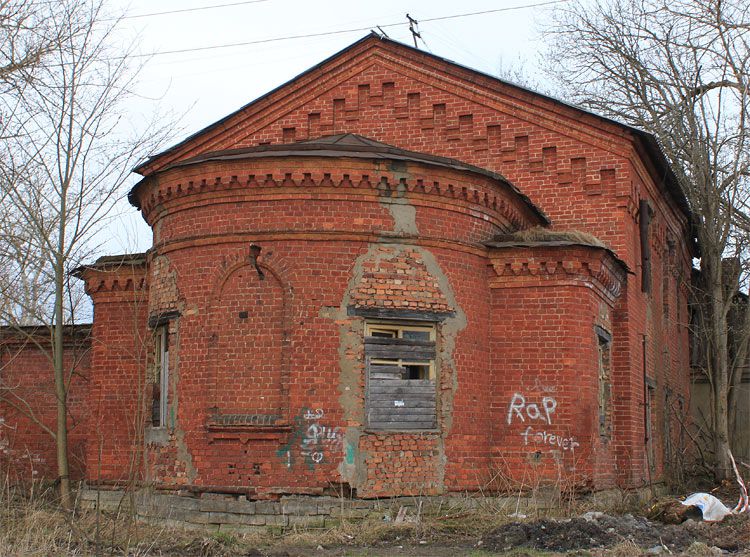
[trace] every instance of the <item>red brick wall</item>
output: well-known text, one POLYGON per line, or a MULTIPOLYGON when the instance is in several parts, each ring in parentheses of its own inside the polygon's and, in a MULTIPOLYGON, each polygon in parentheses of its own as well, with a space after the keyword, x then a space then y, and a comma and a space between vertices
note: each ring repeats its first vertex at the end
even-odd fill
MULTIPOLYGON (((684 307, 686 297, 676 283, 689 271, 685 218, 659 188, 633 137, 623 128, 413 51, 371 39, 277 91, 143 169, 145 174, 198 153, 352 132, 404 148, 450 157, 504 174, 549 215, 556 229, 582 229, 601 238, 631 270, 617 298, 600 261, 585 250, 564 250, 544 256, 568 263, 542 282, 537 255, 515 263, 522 278, 499 277, 481 244, 496 235, 539 222, 503 185, 478 175, 414 164, 405 173, 359 159, 272 158, 249 161, 207 162, 165 170, 139 187, 137 198, 155 232, 149 315, 175 310, 181 314, 170 323, 173 424, 166 434, 147 431, 149 477, 157 482, 236 487, 261 494, 282 490, 322 490, 332 482, 345 481, 368 497, 417 489, 412 478, 422 475, 426 491, 477 489, 499 465, 516 478, 527 470, 548 479, 563 467, 577 483, 635 485, 645 480, 642 338, 647 337, 647 371, 659 384, 655 420, 664 425, 667 392, 684 397, 687 392, 686 331, 674 309, 664 314, 660 257, 654 256, 654 293, 641 294, 637 204, 649 198, 656 213, 650 239, 656 253, 669 235, 675 238, 673 307, 684 307), (364 418, 363 319, 347 313, 350 306, 450 308, 452 315, 438 326, 438 433, 389 436, 367 431, 364 418), (557 388, 556 434, 579 443, 575 450, 538 455, 506 419, 516 389, 532 403, 557 388), (596 434, 596 323, 612 332, 612 435, 606 444, 596 434), (263 354, 271 347, 267 372, 256 376, 249 363, 264 364, 251 345, 264 315, 272 320, 259 337, 263 354), (394 275, 401 265, 419 271, 408 279, 434 295, 412 295, 394 275), (247 260, 249 242, 262 246, 260 265, 268 279, 263 283, 247 260), (387 179, 387 198, 378 184, 387 179)), ((135 367, 122 364, 123 390, 135 380, 135 367)), ((99 310, 97 319, 110 308, 119 322, 126 306, 114 304, 99 310)), ((106 458, 116 462, 114 447, 106 458)))
POLYGON ((147 348, 151 345, 150 334, 147 328, 147 297, 144 265, 103 265, 85 271, 86 290, 94 302, 94 322, 92 330, 92 359, 88 401, 89 413, 86 457, 87 477, 90 482, 124 482, 141 479, 143 472, 143 431, 148 415, 150 395, 146 381, 150 355, 147 348))
POLYGON ((612 309, 625 277, 624 270, 603 249, 579 246, 551 248, 542 246, 533 248, 505 248, 493 250, 490 255, 497 276, 492 279, 492 312, 500 317, 492 323, 493 408, 498 418, 493 427, 493 466, 498 482, 510 480, 532 487, 539 481, 561 482, 563 487, 594 485, 601 488, 615 485, 617 463, 613 461, 611 446, 617 442, 621 430, 615 427, 608 436, 601 437, 599 427, 598 327, 612 333, 612 309))
POLYGON ((150 296, 151 314, 176 309, 182 313, 170 325, 170 367, 175 371, 172 392, 175 429, 149 445, 149 477, 159 482, 242 488, 259 496, 281 490, 320 492, 336 482, 346 481, 363 496, 428 492, 477 487, 480 477, 464 472, 488 462, 492 418, 481 407, 489 404, 488 348, 489 318, 486 250, 475 242, 539 220, 501 184, 485 177, 414 165, 400 175, 364 161, 306 160, 305 166, 314 170, 314 183, 304 188, 288 185, 230 186, 231 176, 220 181, 228 186, 187 192, 185 177, 196 183, 220 173, 285 176, 302 181, 296 161, 241 163, 235 166, 207 164, 182 176, 175 171, 142 192, 146 199, 154 195, 147 218, 156 223, 157 237, 153 261, 159 261, 158 273, 174 285, 159 290, 154 276, 150 296), (363 318, 348 314, 349 307, 429 311, 448 316, 438 327, 439 432, 390 435, 367 432, 364 416, 363 318), (407 192, 391 197, 372 187, 340 186, 343 163, 351 180, 366 174, 377 184, 383 176, 393 185, 405 173, 407 192), (266 278, 262 281, 248 259, 250 241, 263 248, 258 262, 266 278), (266 323, 264 330, 244 331, 255 320, 266 323), (156 188, 173 190, 157 203, 156 188), (418 176, 431 186, 421 189, 416 182, 418 176), (266 425, 249 423, 254 415, 266 425), (264 380, 267 361, 270 383, 264 380), (392 451, 397 440, 397 460, 392 451), (280 392, 281 403, 272 402, 280 392))
MULTIPOLYGON (((51 435, 40 426, 39 421, 52 432, 56 432, 56 416, 57 408, 49 336, 45 328, 33 334, 29 328, 18 330, 5 327, 0 342, 0 382, 4 394, 0 402, 0 466, 3 476, 13 481, 26 482, 32 480, 57 478, 56 445, 51 435)), ((88 325, 67 329, 64 364, 71 377, 68 399, 69 461, 72 479, 81 479, 86 472, 85 453, 89 436, 86 428, 88 384, 90 373, 90 342, 88 325)))
MULTIPOLYGON (((143 169, 146 174, 172 161, 205 152, 270 143, 282 143, 336 133, 353 132, 404 148, 450 157, 504 174, 550 217, 556 229, 582 229, 602 239, 632 271, 625 294, 615 311, 613 371, 620 388, 615 400, 618 410, 615 417, 622 434, 618 448, 621 481, 626 484, 642 483, 646 477, 643 411, 643 339, 646 335, 646 373, 657 382, 656 430, 662 435, 681 427, 666 409, 681 399, 687 408, 688 380, 686 315, 673 312, 663 318, 659 251, 668 235, 676 239, 676 252, 672 274, 674 307, 685 307, 691 261, 686 239, 689 233, 687 220, 660 185, 662 178, 632 134, 625 128, 430 56, 372 37, 228 118, 223 125, 196 137, 143 169), (637 209, 639 200, 648 199, 655 213, 651 236, 654 292, 645 296, 640 289, 640 252, 637 209)), ((659 476, 661 464, 656 461, 653 475, 659 476)))

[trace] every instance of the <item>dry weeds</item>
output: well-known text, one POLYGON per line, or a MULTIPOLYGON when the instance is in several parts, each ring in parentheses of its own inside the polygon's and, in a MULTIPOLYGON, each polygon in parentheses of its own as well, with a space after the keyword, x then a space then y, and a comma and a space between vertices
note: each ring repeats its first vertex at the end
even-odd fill
MULTIPOLYGON (((549 518, 540 520, 538 516, 519 521, 507 504, 493 504, 494 498, 468 498, 461 504, 449 505, 424 513, 411 506, 400 524, 393 522, 400 507, 385 503, 381 517, 355 521, 343 520, 336 527, 305 530, 292 528, 285 531, 275 528, 248 534, 194 532, 142 523, 124 511, 118 514, 87 512, 68 514, 58 510, 53 490, 39 490, 36 485, 32 491, 6 490, 0 494, 0 555, 33 557, 55 555, 85 556, 102 555, 142 557, 152 556, 177 557, 299 556, 316 555, 327 557, 346 555, 371 556, 401 554, 405 555, 451 557, 455 555, 561 555, 551 548, 527 546, 511 548, 509 553, 491 553, 505 550, 490 543, 499 528, 512 521, 532 527, 536 523, 555 523, 549 518), (468 503, 477 508, 467 511, 468 503)), ((723 538, 742 539, 749 522, 738 517, 719 528, 713 525, 697 523, 686 529, 700 541, 687 548, 684 554, 697 557, 717 554, 715 546, 723 538)), ((625 539, 624 532, 618 532, 616 545, 599 549, 589 548, 578 554, 606 557, 621 557, 646 554, 644 545, 625 539)), ((740 543, 739 550, 750 546, 749 539, 746 546, 740 543)), ((614 525, 619 517, 610 517, 614 525)))

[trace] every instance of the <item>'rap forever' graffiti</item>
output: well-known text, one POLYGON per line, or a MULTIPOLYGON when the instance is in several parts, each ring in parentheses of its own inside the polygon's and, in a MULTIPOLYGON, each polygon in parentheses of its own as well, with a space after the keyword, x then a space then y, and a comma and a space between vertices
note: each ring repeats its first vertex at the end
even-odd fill
MULTIPOLYGON (((519 420, 523 423, 530 422, 552 425, 553 417, 558 405, 555 398, 545 395, 540 402, 529 402, 521 393, 515 393, 512 397, 508 408, 507 419, 507 424, 511 425, 515 420, 519 420)), ((572 436, 567 437, 544 429, 535 429, 533 425, 529 425, 519 434, 523 437, 525 447, 531 444, 573 451, 580 445, 572 436)))

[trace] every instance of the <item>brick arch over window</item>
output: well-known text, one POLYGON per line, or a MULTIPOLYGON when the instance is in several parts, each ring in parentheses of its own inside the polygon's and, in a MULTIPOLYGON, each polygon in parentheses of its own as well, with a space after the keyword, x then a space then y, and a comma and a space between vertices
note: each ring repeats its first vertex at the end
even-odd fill
POLYGON ((212 369, 211 402, 212 422, 220 421, 228 426, 269 426, 286 422, 288 413, 289 364, 290 292, 274 269, 264 264, 259 265, 260 272, 244 258, 226 269, 215 289, 208 309, 209 337, 209 361, 212 369))

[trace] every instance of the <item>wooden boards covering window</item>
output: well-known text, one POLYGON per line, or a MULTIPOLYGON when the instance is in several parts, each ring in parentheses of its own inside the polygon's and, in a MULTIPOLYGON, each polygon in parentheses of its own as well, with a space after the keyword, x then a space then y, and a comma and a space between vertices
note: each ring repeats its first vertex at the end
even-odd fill
POLYGON ((365 336, 365 354, 367 377, 367 387, 366 406, 368 427, 375 429, 400 430, 436 429, 436 386, 434 374, 434 363, 436 352, 434 337, 434 326, 411 327, 402 325, 377 324, 368 324, 368 334, 373 333, 378 336, 365 336))

